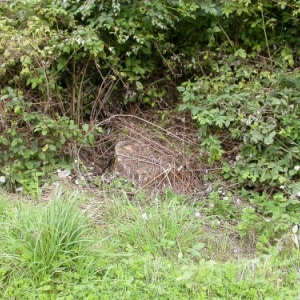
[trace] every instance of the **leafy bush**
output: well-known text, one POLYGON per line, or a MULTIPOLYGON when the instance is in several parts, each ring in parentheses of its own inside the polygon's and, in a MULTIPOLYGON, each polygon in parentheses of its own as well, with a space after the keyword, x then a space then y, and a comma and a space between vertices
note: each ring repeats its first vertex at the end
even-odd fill
POLYGON ((56 170, 62 168, 71 169, 74 164, 72 159, 76 154, 76 150, 79 145, 87 146, 93 144, 95 136, 99 132, 98 128, 91 129, 87 123, 81 128, 66 116, 58 116, 51 117, 38 111, 30 111, 30 104, 26 103, 22 92, 8 88, 2 90, 2 95, 0 99, 5 106, 0 118, 2 125, 0 139, 0 143, 2 150, 0 154, 0 176, 2 176, 2 182, 9 190, 16 186, 21 186, 26 193, 36 194, 41 183, 45 180, 54 180, 56 177, 56 170), (47 177, 48 173, 52 178, 47 177))
MULTIPOLYGON (((202 141, 201 146, 202 159, 206 158, 209 164, 220 164, 220 179, 225 180, 234 187, 233 192, 239 197, 250 202, 251 206, 240 211, 242 219, 239 228, 242 234, 253 231, 269 238, 280 235, 298 221, 299 204, 297 199, 300 194, 299 174, 300 157, 299 120, 299 92, 300 74, 296 71, 287 73, 278 70, 272 74, 268 71, 254 69, 250 66, 240 66, 233 72, 225 62, 221 61, 222 65, 221 77, 209 76, 202 76, 192 81, 184 82, 178 89, 182 95, 183 104, 179 105, 179 110, 189 110, 198 127, 198 134, 202 141)), ((221 205, 227 204, 227 208, 217 212, 226 217, 229 211, 236 211, 233 201, 220 201, 214 204, 214 211, 221 205)))
POLYGON ((174 26, 179 14, 187 15, 197 7, 180 1, 156 2, 142 1, 140 6, 127 2, 91 1, 87 4, 83 1, 15 1, 10 5, 2 3, 0 13, 0 29, 1 33, 0 50, 1 124, 5 125, 0 130, 1 143, 6 148, 0 159, 0 176, 7 176, 6 183, 13 187, 21 185, 25 191, 33 194, 43 178, 59 165, 72 168, 72 157, 69 144, 91 145, 101 129, 96 125, 100 119, 110 114, 113 107, 140 100, 146 104, 155 105, 155 99, 159 100, 166 94, 165 83, 157 85, 147 78, 160 66, 163 59, 161 53, 168 48, 165 44, 168 29, 174 26))
POLYGON ((268 72, 262 72, 257 76, 249 81, 245 81, 244 75, 236 76, 237 83, 230 83, 233 74, 228 70, 228 77, 210 78, 201 77, 193 82, 185 82, 178 88, 182 95, 184 104, 180 105, 180 110, 189 109, 199 128, 198 134, 202 139, 202 148, 208 151, 210 161, 223 161, 222 173, 225 179, 232 179, 242 186, 259 190, 282 189, 289 195, 296 196, 300 189, 298 167, 300 163, 299 152, 299 145, 300 141, 298 131, 299 98, 298 80, 300 83, 300 75, 296 72, 289 74, 284 80, 279 72, 272 75, 268 72))
MULTIPOLYGON (((62 131, 64 136, 71 129, 68 142, 77 143, 91 133, 90 143, 98 132, 94 125, 115 111, 114 107, 134 102, 154 106, 163 99, 170 103, 176 95, 172 86, 191 81, 181 86, 185 103, 195 116, 201 126, 200 134, 204 136, 208 126, 231 128, 230 136, 234 139, 240 139, 251 120, 251 132, 246 138, 251 143, 240 152, 245 156, 256 156, 256 151, 265 151, 265 155, 271 155, 270 162, 245 160, 241 159, 234 170, 242 169, 246 163, 248 169, 240 178, 243 183, 272 182, 273 186, 279 181, 288 183, 292 176, 296 180, 297 174, 289 175, 298 159, 292 156, 297 150, 297 127, 293 121, 297 115, 297 78, 282 79, 273 90, 275 94, 257 91, 276 85, 277 75, 272 74, 275 66, 285 64, 290 67, 297 67, 299 54, 298 17, 300 10, 299 3, 284 0, 279 2, 268 0, 259 1, 239 0, 204 1, 144 0, 138 2, 101 0, 81 1, 58 0, 46 1, 17 1, 10 4, 2 3, 0 11, 0 60, 1 114, 6 110, 6 115, 2 117, 6 130, 0 129, 2 144, 13 142, 13 146, 8 155, 16 164, 8 164, 8 172, 2 170, 8 161, 1 161, 2 176, 7 174, 12 185, 21 184, 31 194, 44 175, 50 173, 55 151, 63 150, 65 144, 53 133, 54 129, 62 131), (195 88, 199 86, 206 96, 212 88, 207 112, 203 111, 199 103, 193 103, 191 96, 200 99, 200 94, 187 88, 195 88), (27 123, 34 128, 38 146, 31 141, 22 130, 27 123), (238 116, 234 109, 242 109, 241 101, 248 101, 252 103, 247 111, 238 116), (278 153, 280 143, 284 143, 280 153, 287 154, 281 161, 271 157, 278 153), (283 109, 287 113, 275 121, 270 110, 276 112, 283 109), (256 110, 266 114, 258 122, 248 118, 257 118, 256 110), (270 144, 265 149, 257 150, 258 144, 270 144), (30 159, 24 148, 34 149, 30 159), (54 127, 46 132, 45 122, 54 127), (255 170, 256 166, 266 171, 259 174, 255 170), (271 70, 261 72, 264 66, 270 66, 271 70), (276 161, 278 168, 270 166, 271 161, 276 161), (248 60, 247 66, 240 66, 244 59, 248 60), (264 104, 257 98, 259 94, 265 100, 264 104), (78 130, 84 126, 89 126, 89 130, 78 130), (259 73, 260 78, 254 82, 254 77, 259 73), (224 103, 218 108, 217 101, 224 103), (226 103, 231 103, 225 111, 226 103), (272 146, 278 148, 274 153, 272 146), (46 167, 40 167, 42 161, 46 167)), ((210 150, 212 161, 219 161, 226 151, 213 129, 203 142, 210 150)), ((299 188, 288 186, 293 193, 299 188)), ((66 156, 60 153, 63 165, 66 156)), ((58 163, 58 155, 54 160, 58 163)))

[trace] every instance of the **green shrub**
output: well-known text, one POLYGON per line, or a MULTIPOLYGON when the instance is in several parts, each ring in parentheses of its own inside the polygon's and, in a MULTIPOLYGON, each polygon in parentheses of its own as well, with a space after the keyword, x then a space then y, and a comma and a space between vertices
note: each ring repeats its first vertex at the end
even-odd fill
POLYGON ((66 116, 62 116, 56 115, 52 117, 39 111, 30 111, 30 104, 26 103, 22 92, 9 87, 1 91, 1 99, 6 108, 2 113, 1 117, 2 127, 0 131, 0 144, 2 150, 0 154, 0 176, 2 176, 2 185, 11 190, 16 187, 21 186, 25 193, 36 194, 42 182, 46 180, 53 180, 57 179, 56 169, 67 169, 71 170, 74 166, 73 158, 76 157, 76 150, 79 145, 88 146, 94 143, 95 135, 101 131, 101 128, 90 128, 89 124, 84 124, 81 128, 72 120, 66 116))
POLYGON ((300 94, 297 83, 300 79, 300 75, 296 72, 290 74, 283 80, 280 72, 271 75, 267 72, 263 72, 249 81, 245 81, 244 76, 236 78, 241 81, 236 84, 227 84, 232 79, 220 78, 210 78, 200 77, 197 81, 184 83, 178 88, 182 95, 184 104, 180 105, 179 110, 190 110, 199 129, 198 133, 202 140, 202 149, 208 151, 209 162, 223 161, 222 173, 225 179, 231 179, 245 187, 260 190, 280 190, 280 186, 289 195, 296 196, 300 189, 299 182, 299 173, 296 167, 300 164, 299 149, 300 144, 298 122, 299 107, 298 98, 300 94))

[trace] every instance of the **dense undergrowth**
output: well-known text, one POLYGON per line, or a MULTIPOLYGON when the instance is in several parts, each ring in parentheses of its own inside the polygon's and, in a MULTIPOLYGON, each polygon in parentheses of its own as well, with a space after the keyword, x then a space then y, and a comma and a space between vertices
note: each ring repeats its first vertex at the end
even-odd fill
MULTIPOLYGON (((175 113, 191 115, 193 124, 180 122, 197 128, 198 156, 203 166, 203 179, 211 188, 207 194, 193 195, 193 200, 201 202, 201 213, 217 222, 226 222, 245 240, 255 236, 255 244, 261 253, 269 253, 290 230, 293 225, 299 223, 300 171, 299 143, 300 139, 299 105, 300 87, 298 32, 300 7, 299 1, 246 0, 192 1, 188 0, 122 1, 17 0, 0 2, 0 185, 7 190, 38 196, 42 185, 57 181, 65 170, 67 175, 73 171, 81 177, 90 172, 81 161, 81 150, 92 147, 107 155, 108 136, 115 128, 105 128, 112 116, 151 107, 161 112, 161 119, 176 118, 175 113)), ((74 294, 83 292, 82 299, 88 297, 83 286, 89 283, 96 296, 101 289, 104 298, 139 297, 139 290, 150 298, 174 299, 176 294, 204 298, 256 299, 265 298, 278 299, 291 297, 285 287, 290 286, 292 295, 296 294, 296 256, 291 255, 291 265, 285 265, 276 255, 269 260, 263 257, 258 261, 248 261, 237 266, 230 263, 214 264, 207 253, 199 259, 192 256, 203 248, 203 242, 194 240, 194 236, 203 234, 196 218, 189 219, 191 204, 174 203, 169 199, 161 205, 151 206, 152 221, 137 217, 133 223, 131 215, 139 210, 123 199, 122 215, 109 216, 125 224, 117 233, 115 252, 130 254, 133 258, 114 256, 104 258, 97 252, 89 251, 100 248, 92 244, 89 223, 81 223, 80 236, 70 250, 58 246, 66 236, 57 236, 56 229, 47 223, 53 209, 61 209, 64 215, 66 207, 44 208, 43 214, 37 214, 34 209, 3 207, 3 259, 3 297, 13 298, 16 291, 24 289, 29 286, 33 294, 28 294, 29 300, 42 291, 46 297, 69 297, 65 293, 75 283, 74 294), (47 247, 54 249, 54 256, 45 256, 47 247), (224 276, 229 283, 225 289, 219 281, 224 276), (34 243, 37 236, 51 244, 34 243), (8 223, 16 223, 13 232, 8 230, 8 223), (214 275, 215 285, 205 280, 214 275), (261 290, 249 288, 251 284, 259 285, 261 290), (139 243, 135 244, 135 236, 139 236, 139 243), (178 228, 181 221, 187 226, 178 228), (158 224, 161 232, 154 231, 158 224)), ((65 222, 65 230, 71 230, 72 224, 65 222)), ((120 189, 126 190, 126 186, 119 184, 120 189)), ((111 222, 108 214, 104 222, 111 222)), ((98 298, 91 293, 90 299, 98 298)))
POLYGON ((178 196, 169 191, 164 197, 154 198, 149 202, 136 199, 129 200, 125 194, 108 191, 102 194, 101 200, 86 193, 61 192, 57 190, 49 202, 24 202, 24 199, 13 200, 12 196, 6 193, 1 193, 0 265, 1 299, 178 299, 294 299, 298 297, 299 261, 298 251, 293 246, 289 235, 280 245, 265 247, 263 251, 256 252, 248 239, 233 241, 232 232, 236 229, 227 222, 220 222, 203 214, 199 203, 192 203, 183 196, 178 196))

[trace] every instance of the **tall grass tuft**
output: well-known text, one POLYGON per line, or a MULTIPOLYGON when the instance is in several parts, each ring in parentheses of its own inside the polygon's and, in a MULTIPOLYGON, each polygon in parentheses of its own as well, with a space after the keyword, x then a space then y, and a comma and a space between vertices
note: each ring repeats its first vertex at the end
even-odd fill
POLYGON ((6 230, 0 232, 0 241, 2 244, 2 261, 12 264, 23 270, 25 275, 35 279, 41 278, 66 270, 76 270, 85 259, 89 251, 89 247, 92 247, 92 241, 88 238, 90 229, 85 215, 76 206, 76 197, 73 196, 73 199, 69 200, 60 199, 60 197, 56 197, 47 206, 29 207, 22 209, 16 209, 14 216, 6 220, 10 224, 2 224, 6 230))

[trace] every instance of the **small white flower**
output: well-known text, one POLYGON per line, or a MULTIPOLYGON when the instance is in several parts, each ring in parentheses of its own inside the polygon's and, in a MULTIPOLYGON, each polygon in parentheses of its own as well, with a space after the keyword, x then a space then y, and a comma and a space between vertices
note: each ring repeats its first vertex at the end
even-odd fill
POLYGON ((283 189, 286 187, 283 185, 282 185, 278 188, 283 189))
POLYGON ((5 176, 0 176, 0 183, 5 183, 6 181, 5 176))
POLYGON ((83 41, 81 37, 78 37, 77 40, 78 45, 84 45, 84 39, 83 41))
POLYGON ((299 228, 299 226, 298 225, 294 225, 292 228, 292 233, 296 234, 299 228))
POLYGON ((195 217, 199 218, 200 217, 200 213, 199 212, 195 212, 195 217))
POLYGON ((16 187, 16 192, 22 192, 23 190, 23 188, 21 187, 17 188, 16 187))
POLYGON ((246 120, 246 125, 249 126, 251 125, 252 121, 250 120, 246 120))
POLYGON ((79 185, 79 180, 77 178, 75 181, 76 186, 77 185, 79 185))
POLYGON ((148 218, 146 213, 143 213, 142 215, 142 219, 146 221, 148 218))
POLYGON ((223 196, 223 200, 227 201, 228 199, 229 201, 229 197, 225 196, 224 198, 223 196))
POLYGON ((300 166, 298 165, 294 167, 294 170, 298 171, 299 169, 300 171, 300 166))
POLYGON ((240 154, 239 156, 238 154, 235 159, 237 161, 239 161, 241 158, 240 154))
POLYGON ((300 191, 298 191, 296 195, 296 196, 300 197, 300 191))

